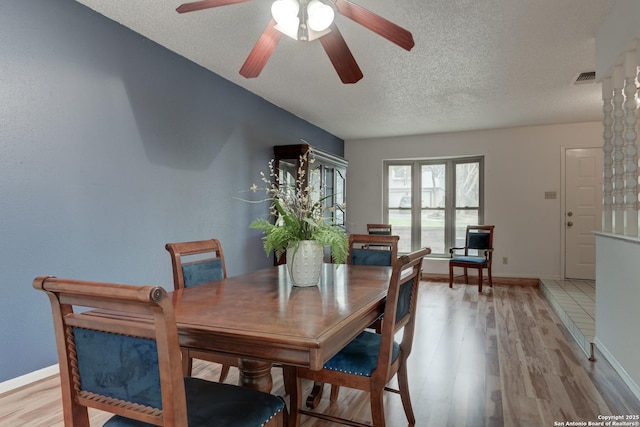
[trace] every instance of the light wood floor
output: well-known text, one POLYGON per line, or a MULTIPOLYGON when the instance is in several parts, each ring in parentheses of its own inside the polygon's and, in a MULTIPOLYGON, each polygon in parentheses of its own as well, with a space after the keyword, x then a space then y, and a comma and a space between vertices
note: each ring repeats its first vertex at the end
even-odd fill
MULTIPOLYGON (((640 404, 605 360, 597 355, 597 362, 589 362, 552 310, 536 286, 495 286, 479 295, 476 286, 455 285, 453 291, 444 283, 424 282, 421 286, 416 334, 409 369, 412 398, 418 426, 508 426, 544 427, 570 421, 598 421, 598 415, 640 415, 640 404)), ((0 396, 0 427, 50 427, 63 426, 57 376, 0 396)), ((342 388, 338 403, 329 407, 327 388, 319 409, 361 421, 370 420, 367 394, 342 388)), ((407 426, 398 394, 389 393, 385 400, 387 425, 391 427, 407 426)), ((196 364, 194 375, 209 379, 217 378, 218 367, 203 362, 196 364)), ((315 427, 335 425, 330 423, 303 416, 302 427, 315 427)), ((281 370, 276 368, 274 372, 274 394, 283 394, 281 370)), ((92 425, 99 426, 109 415, 92 411, 92 425)), ((228 382, 237 382, 237 371, 232 369, 228 382)))

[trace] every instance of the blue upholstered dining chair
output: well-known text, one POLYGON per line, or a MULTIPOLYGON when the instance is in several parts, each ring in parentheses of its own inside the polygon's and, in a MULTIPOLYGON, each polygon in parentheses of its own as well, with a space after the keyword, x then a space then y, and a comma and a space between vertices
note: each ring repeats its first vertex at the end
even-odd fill
POLYGON ((454 267, 463 268, 465 283, 468 284, 468 268, 477 269, 478 273, 478 292, 482 292, 483 278, 483 269, 487 269, 488 275, 488 283, 492 288, 492 266, 493 244, 493 237, 494 225, 468 225, 466 228, 465 241, 465 247, 456 247, 450 248, 449 273, 449 287, 453 288, 454 272, 454 267), (458 251, 463 251, 462 255, 458 251))
MULTIPOLYGON (((399 236, 394 236, 386 234, 350 234, 348 243, 349 251, 347 258, 347 264, 358 265, 381 266, 392 266, 397 258, 398 244, 399 236)), ((322 395, 322 391, 324 384, 320 382, 316 382, 313 389, 306 401, 306 405, 311 409, 315 408, 318 404, 322 395)), ((379 333, 382 323, 383 314, 369 327, 379 333)), ((337 399, 339 392, 339 385, 332 385, 331 390, 332 399, 337 399)))
POLYGON ((301 414, 354 426, 367 425, 325 414, 301 409, 301 379, 307 379, 319 382, 332 384, 331 402, 335 402, 337 397, 333 392, 333 386, 344 386, 369 392, 373 427, 385 427, 384 402, 383 395, 387 385, 393 377, 397 375, 399 390, 393 390, 400 394, 405 413, 410 425, 415 425, 415 418, 410 400, 407 367, 407 359, 411 353, 415 324, 415 311, 417 307, 418 288, 421 275, 423 258, 431 252, 430 248, 425 248, 403 256, 394 262, 382 323, 381 333, 365 330, 356 337, 325 364, 322 370, 316 371, 300 367, 285 367, 285 376, 290 394, 289 426, 299 425, 301 414), (402 329, 402 338, 400 342, 395 341, 395 337, 402 329))
POLYGON ((41 275, 34 280, 33 288, 46 292, 50 299, 59 361, 65 427, 89 427, 87 407, 116 414, 103 425, 109 427, 150 427, 154 425, 176 427, 239 427, 283 426, 286 412, 283 400, 279 397, 247 388, 182 376, 178 332, 171 301, 164 289, 153 286, 136 286, 60 279, 41 275), (98 310, 76 312, 76 307, 98 310))
MULTIPOLYGON (((223 250, 220 242, 217 238, 208 240, 172 243, 168 243, 164 246, 171 256, 174 285, 175 290, 200 285, 204 283, 221 280, 227 277, 223 250)), ((238 362, 237 358, 217 353, 184 348, 182 350, 184 375, 191 377, 193 358, 218 363, 222 365, 219 381, 224 382, 231 366, 238 367, 238 362)))

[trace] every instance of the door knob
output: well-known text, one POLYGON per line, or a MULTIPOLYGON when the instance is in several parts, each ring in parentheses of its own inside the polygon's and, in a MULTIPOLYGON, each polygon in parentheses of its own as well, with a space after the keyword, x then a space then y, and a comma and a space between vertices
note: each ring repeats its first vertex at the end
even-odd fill
POLYGON ((567 216, 571 217, 572 215, 573 217, 573 212, 571 211, 570 210, 567 214, 567 216))
POLYGON ((569 227, 573 226, 573 222, 569 221, 567 224, 568 228, 569 227))

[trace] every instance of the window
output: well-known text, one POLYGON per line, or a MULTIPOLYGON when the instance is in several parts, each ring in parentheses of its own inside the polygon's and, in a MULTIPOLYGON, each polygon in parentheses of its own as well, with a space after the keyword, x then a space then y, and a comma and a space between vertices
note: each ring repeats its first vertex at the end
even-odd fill
POLYGON ((395 234, 400 236, 398 249, 400 253, 407 253, 425 246, 431 247, 433 256, 448 256, 448 248, 456 246, 464 246, 465 231, 468 224, 482 224, 484 219, 483 210, 483 157, 463 158, 384 161, 385 201, 384 221, 392 225, 395 234))

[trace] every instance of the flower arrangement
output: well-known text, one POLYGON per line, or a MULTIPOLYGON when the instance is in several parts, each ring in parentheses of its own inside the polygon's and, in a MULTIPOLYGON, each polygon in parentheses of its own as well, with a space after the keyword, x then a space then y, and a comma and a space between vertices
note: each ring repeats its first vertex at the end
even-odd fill
MULTIPOLYGON (((321 189, 314 189, 306 176, 307 162, 313 165, 314 157, 309 158, 308 151, 300 156, 297 177, 294 185, 284 182, 280 182, 273 159, 269 163, 269 178, 261 171, 262 180, 265 184, 266 200, 271 200, 270 216, 276 219, 274 223, 264 218, 256 219, 250 224, 250 228, 261 230, 264 235, 262 239, 267 256, 273 251, 277 258, 281 257, 287 249, 295 249, 301 241, 310 240, 316 241, 324 247, 329 246, 332 258, 335 263, 345 263, 348 251, 348 238, 344 230, 337 225, 327 220, 325 201, 329 196, 322 198, 313 195, 322 193, 321 189)), ((258 187, 255 183, 250 190, 255 193, 258 187)))

